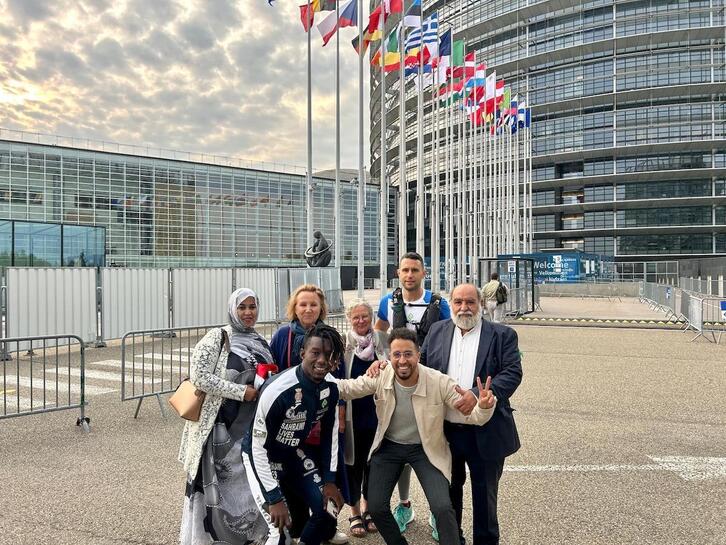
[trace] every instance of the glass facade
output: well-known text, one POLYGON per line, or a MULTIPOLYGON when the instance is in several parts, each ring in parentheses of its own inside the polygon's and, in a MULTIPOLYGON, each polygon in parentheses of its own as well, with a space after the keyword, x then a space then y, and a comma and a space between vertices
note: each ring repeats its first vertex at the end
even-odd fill
POLYGON ((0 220, 0 266, 63 267, 105 266, 105 229, 101 227, 18 221, 0 220))
MULTIPOLYGON (((475 50, 477 63, 485 62, 514 91, 524 95, 533 109, 533 248, 580 247, 589 252, 606 252, 631 262, 635 256, 657 260, 726 253, 726 223, 723 212, 726 200, 726 0, 596 0, 587 2, 544 0, 479 0, 423 1, 425 15, 437 9, 441 25, 467 37, 467 50, 475 50), (692 229, 675 235, 674 226, 692 229)), ((416 178, 416 116, 407 123, 406 137, 413 154, 406 173, 409 183, 416 178)), ((374 90, 371 99, 371 142, 379 137, 380 106, 374 90)), ((427 138, 424 149, 424 173, 428 173, 436 161, 427 138)), ((398 138, 392 138, 387 157, 393 166, 397 156, 398 138)), ((371 149, 373 176, 377 170, 377 147, 371 149)), ((423 119, 425 132, 432 122, 427 112, 423 119)), ((413 85, 406 96, 414 99, 413 85)))
MULTIPOLYGON (((105 259, 105 265, 137 267, 304 266, 307 214, 313 214, 313 227, 341 245, 342 265, 355 265, 357 261, 357 184, 346 182, 341 183, 341 237, 336 236, 334 221, 334 180, 314 178, 313 207, 308 211, 305 205, 305 177, 300 175, 198 163, 6 141, 0 141, 0 253, 7 256, 7 220, 24 220, 15 224, 15 264, 94 265, 105 259), (84 248, 98 248, 98 234, 90 226, 105 231, 105 255, 83 252, 84 248)), ((366 190, 364 257, 366 266, 379 262, 379 187, 369 185, 366 190)))

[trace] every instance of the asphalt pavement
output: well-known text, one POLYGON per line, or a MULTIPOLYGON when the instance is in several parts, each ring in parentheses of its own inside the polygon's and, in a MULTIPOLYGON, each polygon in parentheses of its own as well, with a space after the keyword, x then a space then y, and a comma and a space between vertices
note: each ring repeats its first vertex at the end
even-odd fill
MULTIPOLYGON (((524 358, 524 381, 512 400, 523 448, 507 460, 500 488, 500 520, 503 545, 558 544, 607 545, 726 544, 726 346, 696 341, 678 331, 524 326, 516 325, 524 358)), ((164 419, 154 398, 145 400, 135 421, 135 402, 120 403, 120 382, 98 373, 88 383, 99 389, 89 396, 90 434, 76 427, 77 410, 66 411, 0 420, 0 544, 167 544, 176 542, 183 498, 184 474, 176 459, 182 422, 168 411, 164 419)), ((427 505, 418 483, 414 483, 413 502, 418 516, 406 534, 410 544, 431 544, 427 505)), ((88 349, 88 369, 111 374, 119 373, 120 348, 88 349)), ((471 544, 471 509, 465 513, 465 532, 471 544)), ((382 544, 379 537, 371 536, 353 543, 382 544)), ((340 515, 340 529, 347 529, 347 509, 340 515)))

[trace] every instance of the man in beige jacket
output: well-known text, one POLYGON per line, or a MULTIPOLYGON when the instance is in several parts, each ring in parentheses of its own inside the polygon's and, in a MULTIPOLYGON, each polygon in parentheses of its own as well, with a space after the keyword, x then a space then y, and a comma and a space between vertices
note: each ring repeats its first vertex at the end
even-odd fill
MULTIPOLYGON (((456 409, 456 403, 464 392, 451 377, 425 366, 419 366, 419 350, 415 333, 405 328, 393 329, 389 339, 391 364, 380 371, 377 377, 362 376, 355 379, 337 381, 341 399, 354 399, 374 394, 378 424, 370 454, 370 482, 376 485, 369 488, 368 506, 374 521, 387 545, 407 545, 390 510, 391 495, 405 465, 410 464, 416 474, 438 523, 441 545, 458 545, 459 531, 449 493, 451 474, 451 455, 443 430, 447 408, 456 409)), ((478 403, 466 419, 469 424, 484 425, 492 416, 496 402, 487 381, 486 387, 478 381, 479 393, 478 403)))

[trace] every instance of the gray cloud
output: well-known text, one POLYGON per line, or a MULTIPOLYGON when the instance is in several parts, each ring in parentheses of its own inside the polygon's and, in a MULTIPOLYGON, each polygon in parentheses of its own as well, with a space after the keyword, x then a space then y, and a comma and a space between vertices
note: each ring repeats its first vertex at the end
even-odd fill
MULTIPOLYGON (((18 1, 4 0, 8 10, 13 3, 15 24, 0 24, 0 87, 13 101, 0 104, 3 127, 214 154, 232 155, 247 159, 305 165, 306 41, 295 3, 279 2, 271 9, 264 0, 154 0, 85 0, 44 2, 68 13, 68 18, 50 18, 42 11, 28 15, 18 1), (21 40, 15 39, 18 26, 30 25, 21 40)), ((334 166, 334 42, 322 49, 319 33, 313 29, 314 165, 320 169, 334 166)), ((341 88, 344 166, 357 166, 357 58, 349 43, 355 29, 345 29, 341 45, 341 88)))
POLYGON ((6 0, 6 8, 16 21, 24 25, 37 21, 43 21, 53 15, 53 8, 52 3, 44 0, 6 0))

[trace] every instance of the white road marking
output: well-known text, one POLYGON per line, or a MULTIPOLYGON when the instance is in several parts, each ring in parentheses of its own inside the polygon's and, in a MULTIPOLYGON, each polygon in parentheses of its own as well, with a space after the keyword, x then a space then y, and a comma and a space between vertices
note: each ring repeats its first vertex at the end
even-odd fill
MULTIPOLYGON (((85 391, 86 395, 99 395, 113 392, 118 390, 110 388, 107 388, 86 384, 85 391)), ((67 384, 67 381, 58 382, 58 392, 67 394, 69 390, 73 394, 80 394, 80 384, 67 384)), ((19 385, 26 388, 31 388, 31 381, 29 377, 20 377, 16 380, 15 376, 7 377, 8 382, 15 386, 19 385)), ((56 385, 54 380, 48 380, 46 376, 45 391, 54 395, 56 390, 56 385)), ((34 377, 32 381, 32 389, 44 390, 42 377, 34 377)), ((42 400, 42 397, 34 395, 34 399, 39 398, 42 400)))
POLYGON ((726 478, 726 458, 713 457, 666 456, 662 457, 648 456, 655 463, 649 464, 611 464, 589 465, 582 464, 566 465, 537 465, 505 466, 504 471, 515 473, 573 472, 578 473, 609 472, 634 472, 657 471, 668 471, 676 473, 682 479, 688 481, 699 481, 726 478))
MULTIPOLYGON (((7 405, 0 401, 0 414, 12 415, 17 413, 31 410, 31 402, 30 398, 23 397, 19 397, 19 403, 17 396, 7 396, 7 405)), ((38 410, 44 408, 42 398, 38 399, 34 398, 33 401, 32 408, 38 410)), ((48 400, 46 400, 45 408, 51 408, 55 407, 55 403, 48 400)))

